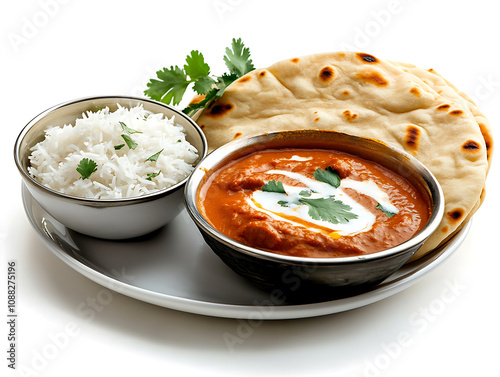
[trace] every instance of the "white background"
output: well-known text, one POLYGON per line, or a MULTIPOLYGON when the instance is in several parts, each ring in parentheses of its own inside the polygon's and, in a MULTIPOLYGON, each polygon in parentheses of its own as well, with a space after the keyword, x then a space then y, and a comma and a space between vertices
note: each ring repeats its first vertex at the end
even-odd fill
MULTIPOLYGON (((495 133, 499 120, 500 81, 499 18, 490 1, 288 1, 217 0, 185 1, 28 0, 3 2, 0 17, 1 32, 0 85, 2 117, 0 146, 1 160, 1 197, 0 244, 2 249, 0 313, 7 313, 6 282, 7 260, 18 260, 18 334, 17 365, 30 373, 12 373, 8 375, 57 376, 155 375, 250 376, 465 376, 494 375, 498 370, 498 344, 500 329, 497 310, 499 251, 498 245, 499 169, 495 160, 488 179, 486 202, 474 217, 470 233, 462 246, 444 263, 411 288, 382 301, 353 311, 316 318, 263 322, 230 352, 222 334, 236 334, 242 321, 201 316, 157 307, 118 294, 89 320, 76 313, 78 305, 99 293, 102 288, 68 267, 44 247, 24 214, 20 193, 21 179, 11 158, 15 137, 30 119, 47 108, 64 101, 90 95, 140 95, 155 71, 165 66, 181 65, 191 49, 200 49, 216 75, 225 70, 221 56, 233 37, 241 37, 251 50, 255 67, 265 67, 277 61, 312 53, 350 49, 368 52, 380 57, 435 69, 475 99, 490 120, 495 133), (70 336, 47 358, 42 356, 65 330, 70 336), (444 301, 442 295, 451 284, 456 288, 444 301)), ((0 333, 0 376, 7 372, 7 326, 3 324, 0 333)))

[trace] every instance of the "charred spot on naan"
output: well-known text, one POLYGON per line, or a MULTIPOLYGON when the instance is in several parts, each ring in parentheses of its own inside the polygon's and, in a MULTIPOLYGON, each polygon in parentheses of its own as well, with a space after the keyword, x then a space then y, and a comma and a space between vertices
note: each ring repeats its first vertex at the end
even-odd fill
POLYGON ((419 88, 415 86, 416 87, 414 87, 410 89, 410 93, 411 93, 416 96, 419 97, 421 97, 421 93, 419 88))
POLYGON ((250 75, 246 75, 237 80, 237 82, 242 83, 247 82, 251 80, 251 76, 250 75))
POLYGON ((292 58, 290 61, 293 63, 298 63, 299 62, 299 58, 292 58))
POLYGON ((416 126, 412 125, 408 125, 406 129, 406 133, 405 137, 404 142, 406 146, 410 151, 415 152, 418 150, 419 143, 421 134, 421 129, 416 126))
POLYGON ((378 63, 379 61, 377 58, 369 54, 365 53, 356 53, 356 56, 364 63, 370 63, 368 64, 378 63))
POLYGON ((206 115, 213 118, 217 118, 222 117, 228 114, 234 107, 235 106, 229 103, 220 103, 216 102, 209 107, 207 113, 206 111, 206 115))
POLYGON ((265 77, 266 76, 266 72, 267 71, 263 70, 262 71, 258 73, 258 77, 261 78, 265 77))
POLYGON ((325 66, 325 67, 321 69, 319 74, 319 78, 322 82, 327 83, 331 81, 334 78, 335 74, 333 67, 329 66, 325 66))
POLYGON ((449 114, 453 116, 460 116, 464 114, 464 111, 460 109, 456 109, 449 112, 449 114))
POLYGON ((448 104, 441 104, 443 105, 439 105, 437 108, 437 110, 444 111, 448 110, 451 106, 448 104))
POLYGON ((481 150, 481 145, 477 142, 473 140, 467 140, 462 146, 462 151, 464 151, 466 153, 470 153, 474 154, 480 152, 481 150))
POLYGON ((387 86, 389 83, 380 73, 374 70, 365 70, 358 73, 357 72, 357 77, 362 81, 378 86, 387 86))
POLYGON ((446 212, 446 216, 450 224, 455 224, 453 225, 460 223, 464 217, 465 213, 465 212, 462 208, 458 208, 451 211, 446 212))
POLYGON ((350 122, 354 121, 358 116, 358 114, 354 113, 353 114, 350 110, 346 110, 341 114, 343 114, 347 121, 350 122))

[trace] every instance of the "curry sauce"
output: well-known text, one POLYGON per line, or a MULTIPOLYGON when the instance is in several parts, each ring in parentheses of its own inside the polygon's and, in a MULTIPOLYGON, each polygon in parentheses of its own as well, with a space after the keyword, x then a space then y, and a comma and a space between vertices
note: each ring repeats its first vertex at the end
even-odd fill
POLYGON ((364 255, 384 250, 405 242, 421 230, 430 217, 430 204, 424 195, 400 175, 376 163, 344 152, 315 149, 275 149, 256 152, 226 164, 210 174, 198 192, 198 204, 200 211, 213 227, 225 235, 243 244, 279 254, 302 257, 325 258, 364 255))

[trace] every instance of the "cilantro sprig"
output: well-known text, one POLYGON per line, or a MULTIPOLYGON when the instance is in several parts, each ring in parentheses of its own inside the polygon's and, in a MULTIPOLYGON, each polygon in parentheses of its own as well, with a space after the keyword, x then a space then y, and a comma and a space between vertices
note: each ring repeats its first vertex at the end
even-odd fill
MULTIPOLYGON (((125 142, 127 146, 131 149, 135 149, 138 145, 129 135, 125 134, 121 134, 121 136, 125 142)), ((124 122, 120 121, 119 122, 124 132, 129 133, 127 134, 144 133, 141 131, 135 130, 131 128, 128 127, 124 122)), ((114 148, 115 150, 119 150, 124 147, 125 144, 121 144, 119 145, 115 145, 114 148)))
POLYGON ((349 222, 350 220, 358 218, 358 215, 352 212, 351 213, 352 207, 343 203, 342 201, 334 199, 335 197, 331 196, 326 198, 318 198, 314 199, 306 198, 299 198, 299 203, 306 204, 309 208, 308 213, 313 219, 326 221, 335 224, 344 224, 349 222))
POLYGON ((120 121, 119 122, 123 130, 129 134, 140 133, 144 133, 141 131, 139 131, 129 128, 124 122, 120 121))
POLYGON ((160 151, 154 154, 146 159, 145 162, 150 161, 154 162, 157 161, 160 155, 163 151, 165 149, 161 149, 160 151))
POLYGON ((330 166, 323 170, 319 168, 314 172, 314 176, 316 180, 326 183, 327 183, 336 188, 340 186, 341 181, 340 177, 334 169, 330 166))
POLYGON ((231 47, 226 47, 223 59, 229 72, 218 76, 211 75, 209 65, 205 62, 203 54, 197 50, 193 50, 186 58, 186 61, 182 68, 176 65, 157 71, 157 79, 151 79, 146 86, 149 88, 144 91, 145 95, 153 99, 167 104, 178 105, 181 101, 187 89, 191 84, 193 90, 198 94, 204 96, 203 100, 195 104, 191 104, 182 111, 190 116, 199 110, 204 108, 221 97, 225 89, 234 81, 254 69, 252 61, 250 58, 250 50, 246 47, 241 39, 232 39, 231 47))
POLYGON ((135 143, 129 135, 122 134, 121 136, 124 140, 127 145, 130 149, 135 149, 138 145, 139 144, 135 143))
POLYGON ((96 162, 92 160, 87 158, 83 158, 78 165, 76 169, 80 174, 82 178, 82 179, 86 179, 90 177, 91 174, 97 171, 97 164, 96 162))
POLYGON ((155 173, 147 173, 147 177, 146 180, 152 181, 152 179, 158 176, 161 172, 161 170, 155 173))
MULTIPOLYGON (((333 195, 327 197, 317 198, 311 198, 312 194, 310 189, 299 191, 300 198, 292 201, 284 200, 279 200, 278 204, 283 207, 288 207, 291 205, 308 205, 308 213, 312 219, 326 221, 334 224, 347 223, 351 220, 358 218, 358 215, 352 212, 352 207, 335 198, 333 195)), ((329 184, 337 189, 340 185, 340 177, 332 167, 328 167, 324 170, 319 168, 313 173, 316 180, 329 184)), ((279 193, 287 195, 282 181, 270 180, 262 187, 262 191, 279 193)))
POLYGON ((272 181, 269 181, 262 187, 262 191, 271 192, 281 193, 286 194, 283 183, 281 181, 271 180, 272 181))

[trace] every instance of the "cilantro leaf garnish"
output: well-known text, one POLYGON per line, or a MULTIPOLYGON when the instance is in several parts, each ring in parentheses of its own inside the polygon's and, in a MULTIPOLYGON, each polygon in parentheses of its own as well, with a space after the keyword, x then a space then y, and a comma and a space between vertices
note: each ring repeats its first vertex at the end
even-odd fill
POLYGON ((144 94, 155 100, 170 104, 176 105, 180 103, 185 92, 190 83, 185 72, 177 66, 172 66, 168 69, 164 68, 156 73, 159 80, 153 79, 147 84, 148 89, 144 91, 144 94))
POLYGON ((226 65, 232 74, 236 74, 239 78, 254 69, 252 61, 250 58, 250 52, 248 48, 245 48, 243 43, 240 38, 237 40, 233 39, 231 46, 232 49, 228 48, 225 49, 226 54, 223 59, 226 65))
POLYGON ((314 172, 314 176, 316 180, 326 183, 327 183, 336 188, 340 186, 341 181, 339 176, 333 168, 329 166, 324 170, 323 170, 319 168, 314 172))
POLYGON ((140 133, 142 133, 142 131, 138 131, 130 128, 123 122, 119 121, 120 124, 123 130, 129 134, 140 133))
POLYGON ((284 188, 283 183, 280 181, 279 181, 272 180, 268 182, 262 187, 262 191, 271 192, 282 193, 286 194, 286 192, 284 188))
MULTIPOLYGON (((300 198, 289 201, 280 199, 277 203, 283 207, 288 207, 291 205, 308 205, 308 214, 312 219, 326 221, 335 224, 343 224, 347 223, 351 220, 358 218, 358 215, 352 212, 352 207, 346 204, 332 196, 317 198, 309 198, 313 195, 309 188, 299 191, 300 198)), ((333 168, 329 167, 324 170, 318 168, 314 174, 315 179, 329 184, 335 187, 340 186, 340 178, 333 168)), ((282 181, 270 180, 262 187, 262 191, 281 193, 286 194, 282 181)))
POLYGON ((169 104, 178 105, 181 101, 188 87, 193 84, 193 90, 200 95, 205 95, 203 100, 195 104, 190 104, 182 111, 190 116, 197 111, 204 108, 222 96, 224 91, 227 86, 240 77, 254 69, 249 50, 240 39, 232 39, 231 48, 226 48, 223 59, 229 71, 221 76, 214 76, 210 74, 210 67, 205 61, 203 56, 198 50, 193 50, 186 58, 186 64, 181 68, 178 66, 172 66, 156 72, 158 79, 151 79, 147 85, 148 89, 144 90, 144 94, 155 100, 169 104))
POLYGON ((82 179, 86 179, 90 177, 90 175, 96 171, 97 171, 97 164, 96 162, 92 160, 87 158, 83 158, 78 165, 76 169, 80 174, 82 177, 82 179))
POLYGON ((184 65, 184 70, 186 74, 190 78, 189 83, 193 83, 193 89, 196 93, 200 94, 204 94, 208 92, 212 87, 215 83, 215 80, 209 76, 210 72, 210 68, 208 64, 205 63, 203 55, 199 52, 194 50, 191 54, 186 57, 186 63, 188 63, 184 65))
POLYGON ((390 211, 386 209, 379 203, 378 203, 376 207, 378 209, 385 213, 387 217, 391 217, 395 215, 396 213, 390 211))
POLYGON ((158 152, 154 154, 145 160, 146 161, 153 161, 151 162, 157 161, 158 158, 161 153, 164 149, 163 149, 158 152))
POLYGON ((116 150, 119 150, 125 146, 125 144, 122 144, 114 146, 115 151, 116 150))
POLYGON ((183 68, 185 73, 189 76, 192 83, 199 79, 203 79, 209 76, 210 70, 209 64, 205 63, 203 55, 197 50, 193 50, 190 55, 186 56, 186 63, 183 68))
POLYGON ((305 197, 310 197, 312 195, 310 191, 304 190, 303 190, 299 192, 299 195, 305 197))
POLYGON ((335 224, 342 223, 346 223, 353 219, 359 218, 357 214, 350 212, 353 209, 348 205, 344 204, 342 201, 336 200, 332 197, 320 198, 314 199, 302 198, 298 199, 300 203, 308 205, 309 209, 309 216, 316 220, 323 220, 335 224))
POLYGON ((146 180, 152 181, 152 179, 158 176, 161 172, 161 170, 156 173, 147 173, 147 177, 146 180))
POLYGON ((121 136, 124 140, 127 145, 130 149, 134 149, 136 148, 138 144, 133 141, 130 136, 123 134, 121 136))

